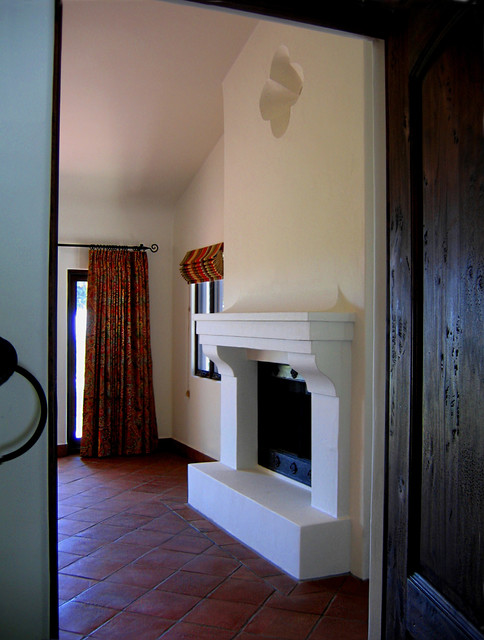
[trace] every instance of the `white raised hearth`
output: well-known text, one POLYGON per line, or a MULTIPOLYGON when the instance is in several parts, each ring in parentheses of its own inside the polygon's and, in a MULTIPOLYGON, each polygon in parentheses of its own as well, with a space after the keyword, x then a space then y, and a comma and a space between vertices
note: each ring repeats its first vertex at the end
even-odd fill
POLYGON ((348 515, 351 384, 351 343, 353 338, 354 314, 322 312, 254 313, 224 313, 195 315, 197 332, 205 353, 217 366, 221 375, 221 449, 220 462, 190 464, 188 472, 189 504, 228 532, 297 579, 315 578, 347 572, 350 567, 351 523, 348 515), (311 394, 312 486, 308 487, 259 466, 257 460, 257 360, 288 364, 304 378, 311 394))

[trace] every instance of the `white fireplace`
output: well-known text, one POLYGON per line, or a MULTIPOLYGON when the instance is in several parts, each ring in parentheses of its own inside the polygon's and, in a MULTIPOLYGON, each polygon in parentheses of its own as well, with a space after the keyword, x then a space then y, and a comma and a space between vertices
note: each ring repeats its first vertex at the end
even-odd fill
POLYGON ((347 572, 350 566, 351 523, 349 517, 349 467, 351 388, 351 345, 353 337, 354 314, 326 312, 250 313, 216 313, 195 315, 197 333, 205 354, 216 364, 221 375, 221 461, 188 465, 188 504, 296 579, 316 578, 347 572), (290 365, 305 381, 311 397, 311 487, 305 486, 258 465, 257 444, 257 360, 290 365))

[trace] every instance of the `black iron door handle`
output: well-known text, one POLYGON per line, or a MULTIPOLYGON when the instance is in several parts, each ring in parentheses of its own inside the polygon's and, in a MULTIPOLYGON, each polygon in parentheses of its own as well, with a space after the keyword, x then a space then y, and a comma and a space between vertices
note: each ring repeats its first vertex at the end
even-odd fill
POLYGON ((35 389, 40 403, 40 415, 38 424, 35 430, 28 440, 16 450, 0 456, 0 464, 18 457, 28 451, 37 441, 40 437, 45 427, 47 419, 47 403, 45 394, 42 387, 34 375, 18 364, 18 359, 16 351, 12 344, 0 336, 0 385, 4 384, 15 372, 27 379, 35 389))

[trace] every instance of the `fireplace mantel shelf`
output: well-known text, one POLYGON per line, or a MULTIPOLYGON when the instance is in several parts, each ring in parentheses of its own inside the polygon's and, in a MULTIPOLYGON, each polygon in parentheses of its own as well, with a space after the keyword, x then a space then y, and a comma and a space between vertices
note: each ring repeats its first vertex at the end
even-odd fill
POLYGON ((312 578, 349 571, 351 527, 349 516, 349 428, 351 397, 351 348, 355 319, 354 313, 311 312, 232 313, 195 314, 196 330, 205 355, 215 362, 221 375, 220 462, 189 465, 189 504, 298 579, 312 578), (303 377, 311 394, 312 487, 292 486, 285 478, 262 469, 257 462, 257 360, 288 364, 303 377))
POLYGON ((298 352, 307 352, 311 347, 307 344, 312 342, 352 340, 355 317, 354 313, 310 312, 237 313, 236 313, 223 312, 212 314, 197 314, 193 317, 197 323, 197 333, 203 335, 203 343, 257 349, 273 349, 294 350, 298 352))

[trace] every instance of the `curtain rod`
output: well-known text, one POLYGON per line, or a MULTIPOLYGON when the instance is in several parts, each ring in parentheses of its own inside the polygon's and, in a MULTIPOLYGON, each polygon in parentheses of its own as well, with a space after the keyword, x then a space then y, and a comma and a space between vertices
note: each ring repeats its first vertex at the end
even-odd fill
POLYGON ((144 251, 148 250, 154 253, 158 251, 159 248, 157 244, 153 244, 149 247, 142 244, 138 245, 115 245, 93 244, 95 243, 89 244, 61 243, 58 243, 58 247, 70 247, 93 248, 120 249, 128 249, 135 250, 144 251))

